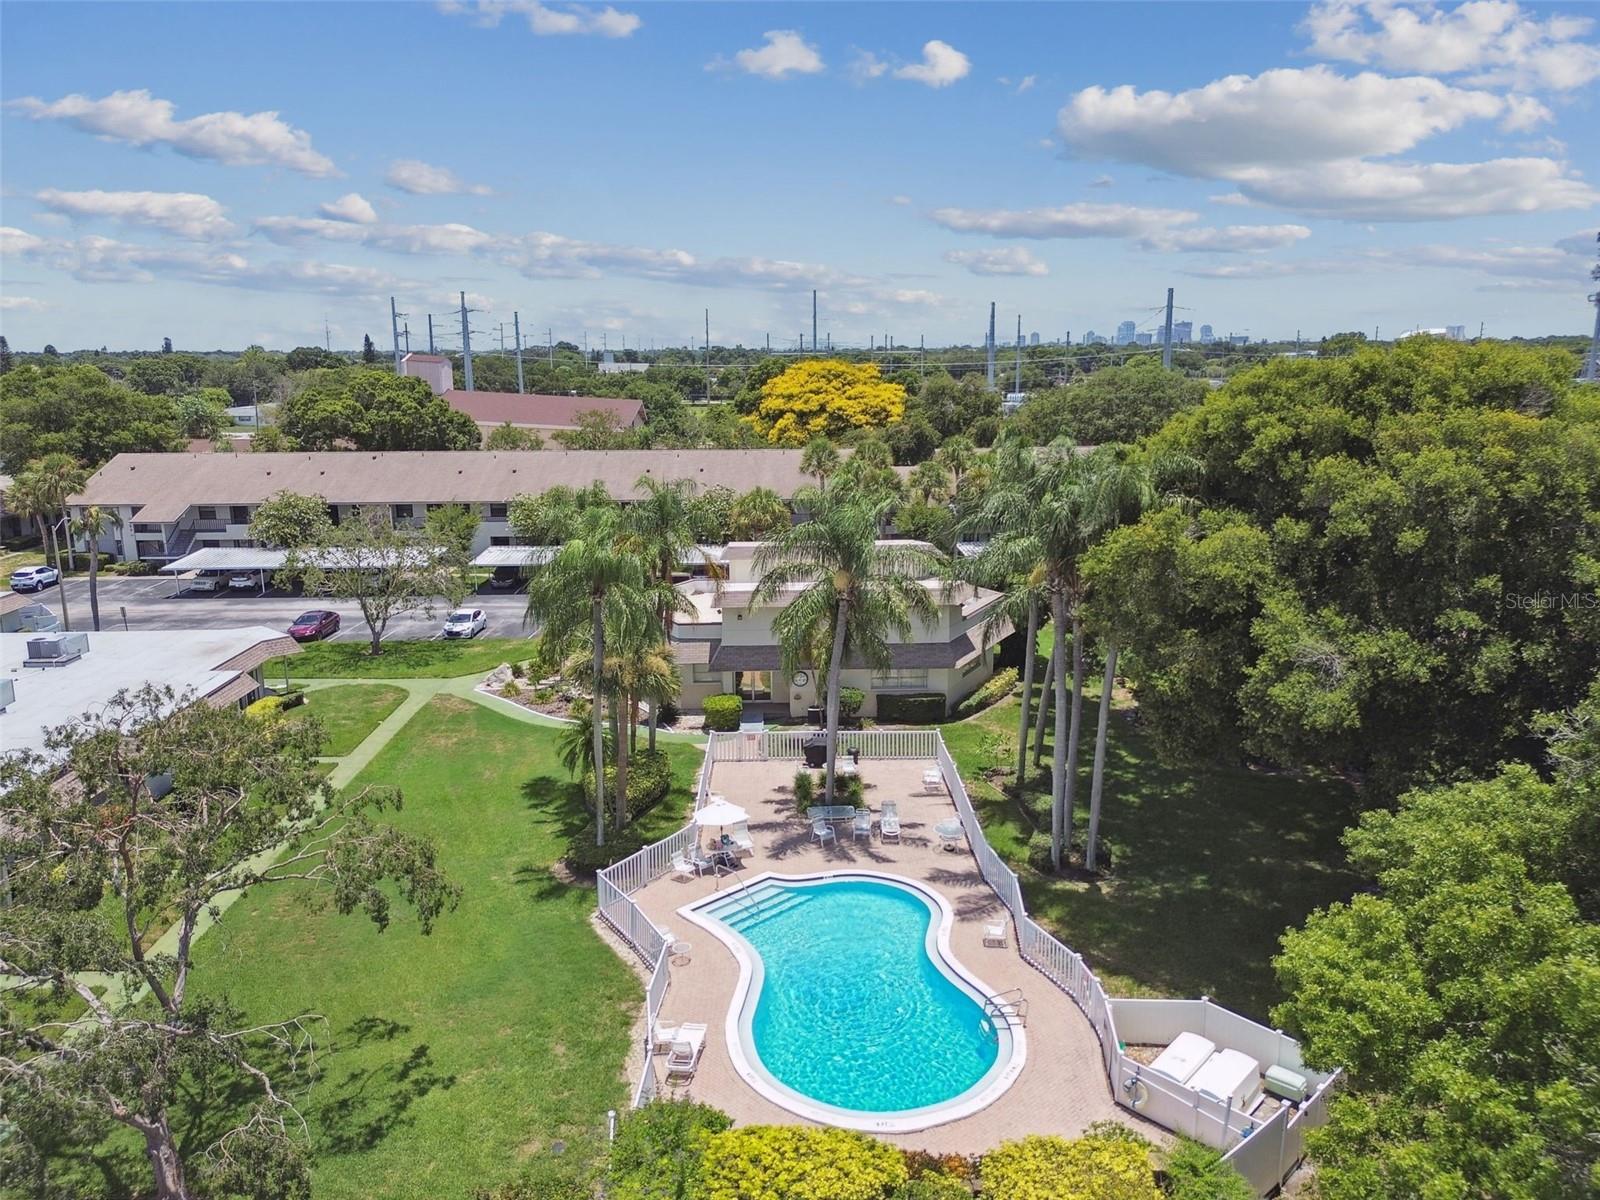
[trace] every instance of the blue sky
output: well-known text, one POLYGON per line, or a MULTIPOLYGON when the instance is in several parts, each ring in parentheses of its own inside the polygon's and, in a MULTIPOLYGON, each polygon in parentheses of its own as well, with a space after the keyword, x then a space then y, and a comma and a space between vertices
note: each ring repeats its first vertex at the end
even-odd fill
POLYGON ((558 4, 454 3, 26 4, 1 6, 0 322, 13 345, 211 348, 320 342, 326 319, 336 348, 388 339, 388 295, 410 314, 413 339, 465 289, 481 346, 519 311, 526 336, 648 345, 697 339, 709 307, 713 341, 792 345, 810 326, 810 288, 820 290, 821 329, 840 343, 978 341, 989 301, 1047 339, 1132 319, 1151 329, 1166 286, 1176 287, 1181 317, 1257 337, 1460 324, 1502 335, 1584 331, 1600 191, 1600 42, 1590 5, 1521 5, 1505 0, 1424 6, 1333 0, 1312 4, 558 4))

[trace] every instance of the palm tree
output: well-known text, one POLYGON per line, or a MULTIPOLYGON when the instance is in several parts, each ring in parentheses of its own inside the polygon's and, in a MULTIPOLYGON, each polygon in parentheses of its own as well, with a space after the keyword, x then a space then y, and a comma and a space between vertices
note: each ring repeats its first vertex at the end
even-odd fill
MULTIPOLYGON (((624 546, 641 557, 653 592, 661 639, 670 644, 674 614, 689 608, 689 601, 673 587, 674 572, 696 551, 691 506, 695 485, 691 480, 659 480, 647 474, 635 481, 639 497, 626 511, 624 546)), ((651 702, 648 731, 648 750, 655 751, 657 738, 659 703, 651 702)), ((714 575, 721 569, 712 564, 714 575)))
POLYGON ((841 462, 840 455, 831 441, 823 436, 818 436, 809 441, 802 452, 800 467, 803 474, 816 478, 820 487, 825 489, 830 476, 838 470, 841 462))
POLYGON ((834 491, 808 489, 796 498, 797 506, 809 512, 810 520, 782 531, 758 550, 753 564, 761 576, 749 602, 752 607, 790 597, 773 624, 788 672, 810 661, 820 634, 826 630, 830 646, 826 682, 826 804, 834 802, 837 737, 842 674, 850 658, 882 671, 892 664, 888 635, 910 638, 913 618, 930 625, 938 619, 938 605, 923 580, 941 575, 943 557, 923 544, 879 543, 877 533, 889 506, 834 491))
POLYGON ((735 540, 757 540, 790 523, 791 518, 790 510, 779 495, 771 488, 757 487, 738 495, 730 509, 730 531, 735 540))
MULTIPOLYGON (((580 697, 573 702, 569 711, 570 721, 562 726, 557 738, 557 750, 562 764, 573 778, 580 778, 594 769, 594 743, 591 736, 590 726, 592 706, 588 699, 580 697)), ((614 740, 607 730, 604 747, 608 750, 614 749, 614 740)))
POLYGON ((907 482, 907 487, 913 496, 925 503, 932 503, 943 500, 948 496, 949 480, 945 468, 935 460, 928 460, 918 464, 911 470, 907 482))
MULTIPOLYGON (((1163 495, 1162 488, 1172 481, 1198 474, 1201 464, 1189 456, 1171 455, 1123 462, 1109 456, 1096 459, 1095 470, 1102 493, 1095 512, 1100 522, 1096 539, 1120 525, 1135 523, 1146 510, 1166 500, 1177 501, 1181 498, 1163 495)), ((1119 649, 1115 621, 1106 621, 1102 630, 1105 664, 1098 712, 1096 740, 1092 770, 1088 828, 1085 846, 1085 869, 1096 870, 1109 715, 1119 649)))
POLYGON ((88 505, 83 508, 71 526, 72 535, 84 538, 87 542, 89 562, 88 581, 92 628, 99 632, 101 624, 98 601, 99 541, 108 525, 118 523, 115 509, 109 512, 98 505, 88 505))
POLYGON ((934 454, 934 461, 952 475, 954 487, 959 487, 962 477, 979 461, 979 452, 971 440, 961 435, 954 435, 947 439, 934 454))
POLYGON ((528 587, 527 620, 541 624, 541 636, 552 651, 580 642, 587 634, 591 649, 591 720, 595 771, 596 845, 604 845, 604 721, 600 699, 604 695, 606 618, 608 606, 619 612, 646 611, 644 566, 639 557, 625 548, 620 538, 622 517, 617 507, 594 505, 584 508, 576 523, 566 532, 566 539, 549 562, 534 571, 528 587))
MULTIPOLYGON (((57 528, 57 515, 64 512, 67 497, 81 489, 87 476, 68 454, 52 453, 32 462, 17 477, 8 493, 8 506, 21 515, 33 518, 40 533, 42 549, 57 571, 61 571, 61 558, 57 528)), ((64 577, 57 585, 63 628, 72 629, 64 577)))

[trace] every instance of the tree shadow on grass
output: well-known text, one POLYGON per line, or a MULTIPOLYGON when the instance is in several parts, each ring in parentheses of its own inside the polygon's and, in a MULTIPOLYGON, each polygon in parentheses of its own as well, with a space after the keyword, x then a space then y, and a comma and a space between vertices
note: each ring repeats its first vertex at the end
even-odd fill
POLYGON ((456 1076, 436 1070, 428 1043, 420 1042, 407 1047, 402 1043, 411 1026, 369 1015, 352 1021, 323 1063, 324 1083, 315 1105, 314 1138, 318 1151, 343 1154, 370 1150, 392 1134, 415 1123, 410 1111, 415 1103, 437 1089, 449 1090, 455 1084, 456 1076), (341 1055, 387 1043, 399 1043, 376 1065, 344 1067, 341 1055))

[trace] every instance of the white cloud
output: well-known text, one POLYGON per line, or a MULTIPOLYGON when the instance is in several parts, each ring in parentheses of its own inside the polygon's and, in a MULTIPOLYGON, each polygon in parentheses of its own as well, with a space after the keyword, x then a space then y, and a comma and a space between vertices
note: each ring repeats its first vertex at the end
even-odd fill
POLYGON ((30 296, 12 295, 0 295, 0 311, 38 311, 50 306, 47 302, 30 296))
POLYGON ((1114 178, 1106 174, 1101 174, 1088 183, 1088 188, 1101 189, 1108 188, 1114 185, 1114 178))
POLYGON ((370 224, 378 222, 378 216, 372 204, 358 193, 351 192, 334 201, 321 204, 318 209, 329 219, 360 224, 370 224))
POLYGON ((61 120, 101 138, 139 146, 166 145, 188 157, 215 161, 230 165, 271 165, 284 167, 316 178, 338 174, 332 160, 313 149, 309 133, 286 124, 274 110, 248 114, 223 110, 178 121, 173 102, 153 97, 147 89, 114 92, 98 100, 75 93, 50 102, 27 96, 9 104, 35 120, 61 120))
POLYGON ((392 162, 385 176, 385 182, 396 189, 419 195, 463 194, 488 195, 492 190, 484 185, 467 184, 449 169, 413 159, 400 159, 392 162))
POLYGON ((1227 178, 1237 168, 1271 165, 1283 167, 1405 152, 1430 136, 1455 129, 1470 121, 1511 117, 1520 124, 1528 119, 1528 105, 1487 91, 1462 89, 1424 77, 1390 78, 1366 72, 1349 78, 1321 65, 1305 69, 1274 69, 1255 76, 1233 75, 1185 92, 1139 91, 1128 85, 1113 88, 1091 87, 1078 92, 1058 114, 1058 131, 1065 144, 1082 156, 1135 161, 1184 175, 1227 178))
POLYGON ((1023 77, 1018 83, 1015 89, 1015 94, 1021 94, 1033 89, 1037 81, 1037 75, 1030 74, 1023 77))
POLYGON ((1357 271, 1363 269, 1356 260, 1346 259, 1253 260, 1207 265, 1201 265, 1179 268, 1180 273, 1192 277, 1220 280, 1246 280, 1280 278, 1303 275, 1323 275, 1334 273, 1357 271))
POLYGON ((1388 70, 1448 74, 1472 72, 1471 82, 1566 91, 1582 87, 1600 77, 1600 46, 1577 41, 1595 27, 1590 18, 1558 14, 1542 20, 1526 12, 1513 0, 1469 0, 1451 9, 1428 4, 1413 6, 1386 0, 1327 0, 1314 6, 1302 26, 1311 39, 1310 53, 1322 58, 1374 65, 1388 70))
POLYGON ((908 64, 893 71, 894 78, 920 83, 933 88, 942 88, 955 83, 970 73, 971 66, 969 57, 942 40, 934 39, 924 43, 922 60, 918 63, 908 64))
POLYGON ((945 260, 964 267, 973 274, 984 276, 1021 275, 1032 276, 1043 276, 1049 273, 1047 264, 1035 258, 1028 248, 1017 246, 986 249, 966 250, 949 250, 944 255, 945 260))
POLYGON ((441 0, 437 8, 446 15, 468 15, 479 27, 496 28, 507 14, 523 15, 530 32, 538 36, 596 35, 611 38, 629 38, 643 23, 637 14, 620 11, 610 6, 600 9, 574 4, 551 6, 535 0, 441 0))
POLYGON ((1144 237, 1140 243, 1143 248, 1165 252, 1262 252, 1291 246, 1310 236, 1311 232, 1306 226, 1291 224, 1245 226, 1197 227, 1166 230, 1144 237))
MULTIPOLYGON (((764 34, 765 44, 759 47, 740 50, 733 57, 731 66, 746 73, 769 79, 780 80, 790 75, 816 74, 825 70, 825 64, 816 47, 806 42, 800 32, 793 30, 771 30, 764 34)), ((725 60, 717 59, 708 64, 708 69, 720 69, 730 66, 725 60)))
POLYGON ((958 232, 983 233, 999 237, 1051 238, 1141 237, 1156 234, 1173 225, 1198 221, 1198 214, 1190 211, 1152 208, 1120 204, 1073 203, 1057 207, 1017 210, 944 207, 933 210, 930 216, 939 225, 958 232))
POLYGON ((871 51, 856 49, 846 69, 848 76, 853 83, 862 84, 882 76, 889 71, 889 64, 871 51))
POLYGON ((899 206, 909 206, 913 203, 911 197, 903 194, 899 194, 890 197, 890 203, 899 206))
POLYGON ((15 227, 0 227, 0 256, 13 257, 28 257, 40 251, 47 243, 44 239, 15 227))
POLYGON ((67 191, 44 189, 34 195, 35 200, 52 211, 77 220, 106 219, 130 226, 153 228, 194 240, 208 240, 228 236, 235 229, 225 215, 226 209, 213 198, 202 194, 137 191, 67 191))
POLYGON ((1584 290, 1594 249, 1593 234, 1584 242, 1581 235, 1560 240, 1550 246, 1496 245, 1477 247, 1442 244, 1426 244, 1390 250, 1365 251, 1365 258, 1383 264, 1470 271, 1493 277, 1493 282, 1483 286, 1495 290, 1545 290, 1578 293, 1584 290))
POLYGON ((1301 170, 1260 168, 1233 173, 1240 192, 1252 200, 1315 216, 1374 221, 1418 221, 1506 213, 1526 213, 1587 208, 1600 202, 1600 191, 1571 175, 1561 163, 1545 158, 1512 158, 1473 163, 1385 163, 1356 160, 1323 164, 1301 170))
POLYGON ((403 255, 472 254, 493 248, 504 240, 467 225, 456 223, 430 224, 382 224, 360 225, 344 220, 271 216, 254 221, 255 230, 278 244, 297 245, 316 240, 361 244, 403 255))

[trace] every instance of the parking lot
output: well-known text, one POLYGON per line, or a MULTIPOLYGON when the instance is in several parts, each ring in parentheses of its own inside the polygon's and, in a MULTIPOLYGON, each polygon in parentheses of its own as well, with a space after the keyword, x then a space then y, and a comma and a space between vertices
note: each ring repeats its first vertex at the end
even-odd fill
MULTIPOLYGON (((282 630, 298 615, 310 609, 327 608, 341 613, 341 631, 330 640, 365 640, 368 634, 357 603, 273 592, 223 592, 203 595, 178 592, 179 585, 171 577, 102 577, 98 587, 103 629, 162 630, 233 627, 258 624, 282 630)), ((527 596, 521 593, 486 590, 465 600, 463 607, 483 608, 489 621, 484 637, 531 636, 532 628, 523 624, 527 596)), ((383 636, 401 640, 423 640, 438 637, 449 608, 440 600, 429 613, 419 610, 393 616, 383 636)), ((76 576, 65 581, 67 602, 75 629, 89 628, 88 581, 76 576)), ((60 614, 60 598, 55 587, 29 594, 27 598, 60 614)))

